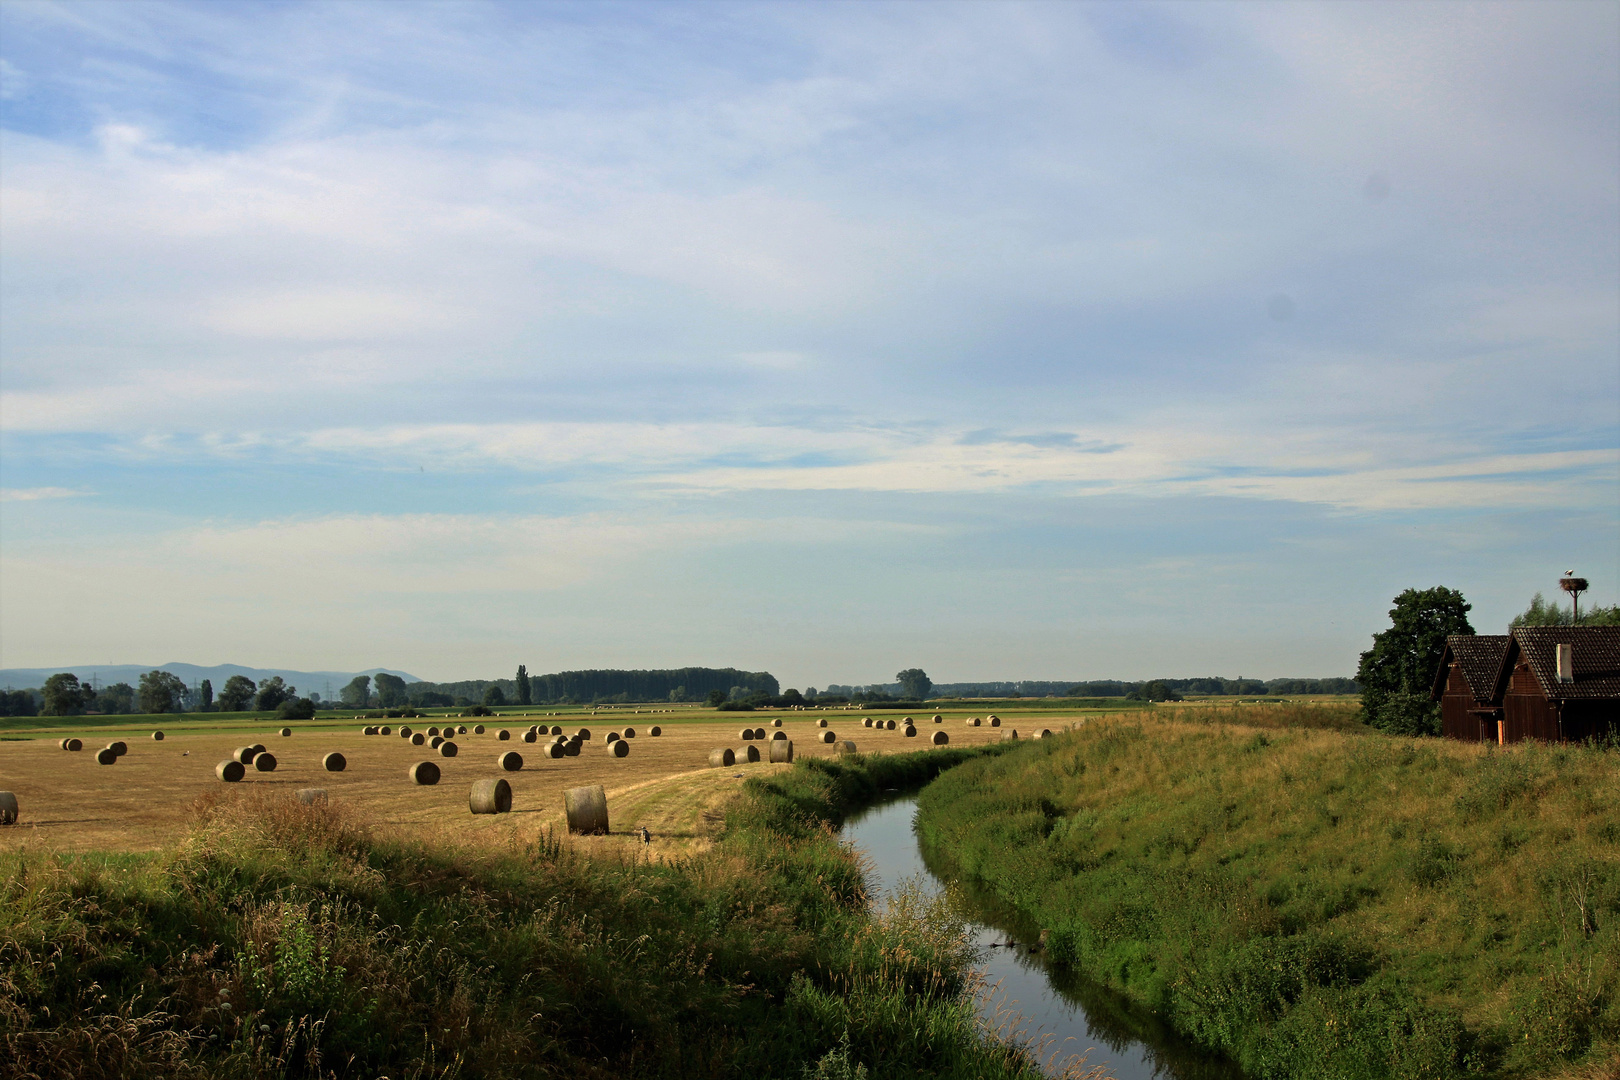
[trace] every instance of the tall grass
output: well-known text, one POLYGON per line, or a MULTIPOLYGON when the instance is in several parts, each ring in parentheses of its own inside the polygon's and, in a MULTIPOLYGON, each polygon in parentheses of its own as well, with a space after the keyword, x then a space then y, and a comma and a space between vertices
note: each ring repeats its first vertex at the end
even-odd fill
POLYGON ((1090 722, 1064 737, 1024 745, 1012 755, 966 763, 923 791, 918 826, 930 851, 978 880, 1049 930, 1052 955, 1158 1010, 1187 1035, 1229 1054, 1255 1077, 1542 1077, 1560 1064, 1612 1062, 1620 1045, 1620 753, 1599 747, 1490 747, 1335 730, 1334 722, 1260 729, 1230 724, 1231 712, 1183 709, 1123 720, 1090 722))
POLYGON ((858 862, 828 827, 861 793, 936 772, 959 755, 896 768, 886 759, 795 769, 785 777, 745 785, 714 851, 670 864, 634 856, 583 858, 565 838, 541 831, 502 850, 438 848, 394 840, 342 808, 239 793, 198 802, 196 827, 184 842, 156 856, 65 857, 13 854, 0 864, 0 1075, 170 1077, 800 1077, 807 1068, 864 1067, 872 1077, 1037 1077, 1023 1053, 985 1037, 975 1019, 963 944, 925 905, 898 905, 880 919, 869 914, 858 862))

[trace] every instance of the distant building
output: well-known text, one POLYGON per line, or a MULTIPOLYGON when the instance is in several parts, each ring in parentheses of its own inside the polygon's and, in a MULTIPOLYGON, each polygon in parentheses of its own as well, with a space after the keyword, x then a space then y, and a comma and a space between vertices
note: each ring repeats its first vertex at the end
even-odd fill
POLYGON ((1548 742, 1581 741, 1620 732, 1620 627, 1547 626, 1514 628, 1509 635, 1455 635, 1448 637, 1432 692, 1441 705, 1443 735, 1467 741, 1494 741, 1502 745, 1530 739, 1548 742))
POLYGON ((1501 702, 1494 689, 1502 655, 1509 640, 1509 635, 1451 635, 1447 638, 1432 693, 1441 705, 1441 733, 1446 737, 1472 742, 1499 742, 1499 725, 1502 716, 1501 702))

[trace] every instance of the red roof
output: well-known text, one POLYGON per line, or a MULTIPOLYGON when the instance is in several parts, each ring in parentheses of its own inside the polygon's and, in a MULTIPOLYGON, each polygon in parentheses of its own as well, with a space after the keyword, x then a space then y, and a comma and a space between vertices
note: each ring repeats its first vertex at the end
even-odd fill
POLYGON ((1553 627, 1520 627, 1512 630, 1509 641, 1503 652, 1494 682, 1494 693, 1499 696, 1505 692, 1513 671, 1521 656, 1526 660, 1544 695, 1553 700, 1620 699, 1620 627, 1557 626, 1553 627), (1556 645, 1571 644, 1574 670, 1573 683, 1559 683, 1556 670, 1556 645))

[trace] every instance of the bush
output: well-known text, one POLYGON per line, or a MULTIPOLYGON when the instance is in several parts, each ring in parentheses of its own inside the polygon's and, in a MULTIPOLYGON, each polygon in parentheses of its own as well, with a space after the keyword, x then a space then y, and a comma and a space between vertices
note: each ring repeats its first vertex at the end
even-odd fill
POLYGON ((312 719, 315 715, 316 709, 313 701, 308 698, 291 698, 283 701, 278 707, 275 714, 277 719, 286 720, 305 720, 312 719))

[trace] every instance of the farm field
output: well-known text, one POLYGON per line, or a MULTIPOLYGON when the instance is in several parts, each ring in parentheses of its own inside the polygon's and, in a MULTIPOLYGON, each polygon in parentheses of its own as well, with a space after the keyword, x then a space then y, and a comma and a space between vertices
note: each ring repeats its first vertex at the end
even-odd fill
POLYGON ((898 720, 907 714, 830 712, 672 713, 507 712, 492 718, 454 718, 470 730, 456 738, 459 754, 451 759, 394 735, 365 736, 365 723, 409 724, 415 732, 445 723, 446 717, 377 721, 327 717, 287 724, 293 735, 281 738, 275 719, 200 715, 46 718, 56 726, 9 730, 0 745, 0 789, 16 793, 23 811, 18 827, 0 830, 0 850, 26 845, 55 851, 153 851, 175 842, 192 826, 196 801, 321 787, 380 826, 406 837, 500 838, 563 825, 562 792, 569 787, 602 784, 608 793, 613 836, 596 844, 627 844, 630 831, 644 825, 659 837, 654 852, 666 854, 704 845, 721 818, 717 808, 742 779, 787 767, 757 763, 710 769, 707 754, 717 747, 741 748, 740 729, 781 722, 799 757, 828 757, 833 748, 817 740, 824 729, 855 742, 860 752, 907 752, 927 748, 933 730, 946 730, 954 747, 1000 741, 1004 730, 1052 728, 1075 720, 1045 712, 1037 719, 997 707, 1004 728, 966 727, 965 718, 986 711, 942 710, 939 726, 920 713, 917 737, 862 727, 862 716, 898 720), (594 734, 576 758, 549 759, 545 741, 523 743, 520 734, 543 719, 570 734, 585 726, 594 734), (243 782, 225 785, 214 776, 215 765, 248 743, 262 743, 278 760, 274 772, 248 770, 243 782), (468 812, 468 791, 477 779, 504 776, 514 788, 511 814, 474 816, 468 812), (417 786, 406 775, 411 765, 428 759, 439 766, 443 776, 435 786, 417 786), (605 750, 606 734, 635 727, 629 757, 613 759, 605 750), (93 751, 116 739, 126 742, 129 752, 112 766, 97 765, 93 751), (520 772, 501 772, 496 757, 511 749, 524 756, 520 772), (347 758, 343 773, 324 772, 321 758, 335 750, 347 758), (59 739, 81 737, 85 750, 63 751, 59 739), (85 720, 119 720, 118 724, 87 726, 85 720), (664 730, 658 738, 646 734, 654 722, 664 730), (510 741, 497 740, 502 727, 513 734, 510 741), (165 732, 163 741, 151 740, 153 729, 165 732))

